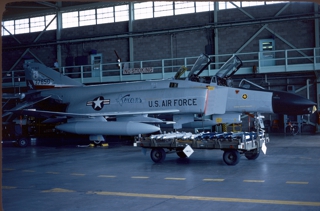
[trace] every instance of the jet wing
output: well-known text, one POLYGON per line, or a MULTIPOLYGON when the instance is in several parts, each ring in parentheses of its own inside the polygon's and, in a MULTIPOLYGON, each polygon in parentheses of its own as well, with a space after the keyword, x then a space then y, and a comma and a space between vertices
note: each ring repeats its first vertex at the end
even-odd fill
POLYGON ((24 108, 23 113, 32 115, 35 114, 40 114, 43 116, 49 117, 56 116, 64 116, 76 118, 88 118, 104 116, 132 116, 137 115, 152 114, 171 113, 179 112, 181 110, 176 109, 166 110, 144 111, 135 111, 117 112, 113 112, 93 113, 82 113, 84 114, 76 113, 61 112, 49 111, 41 110, 29 109, 25 109, 24 108))

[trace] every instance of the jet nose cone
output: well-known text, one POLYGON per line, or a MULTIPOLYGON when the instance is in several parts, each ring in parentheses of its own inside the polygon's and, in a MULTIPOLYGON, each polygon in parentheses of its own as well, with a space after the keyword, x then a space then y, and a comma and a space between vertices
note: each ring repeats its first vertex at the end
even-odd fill
POLYGON ((273 112, 275 113, 291 115, 297 115, 308 114, 312 113, 316 111, 316 103, 313 102, 305 98, 295 94, 286 92, 274 91, 273 94, 272 98, 272 102, 273 112))

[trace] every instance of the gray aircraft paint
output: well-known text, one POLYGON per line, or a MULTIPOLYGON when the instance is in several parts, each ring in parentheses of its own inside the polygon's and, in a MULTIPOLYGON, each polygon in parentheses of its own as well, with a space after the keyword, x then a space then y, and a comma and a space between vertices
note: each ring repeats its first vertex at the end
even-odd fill
POLYGON ((67 77, 51 69, 39 64, 29 64, 29 68, 25 68, 28 82, 35 83, 35 71, 41 76, 41 80, 37 82, 44 87, 48 77, 51 81, 48 87, 61 87, 61 89, 56 88, 36 91, 44 99, 49 97, 59 102, 69 104, 65 112, 37 111, 28 110, 29 113, 36 113, 44 115, 61 117, 62 116, 69 117, 67 123, 59 125, 58 129, 73 133, 97 135, 135 135, 143 133, 152 133, 161 129, 151 124, 167 122, 156 118, 149 118, 149 114, 170 114, 173 118, 173 128, 178 129, 186 125, 198 125, 195 116, 205 116, 209 118, 205 121, 205 125, 213 125, 223 123, 240 123, 240 115, 245 112, 274 113, 273 108, 277 108, 277 112, 282 113, 288 110, 281 109, 282 97, 285 98, 283 102, 307 113, 315 103, 291 93, 278 94, 274 97, 275 92, 263 90, 253 90, 231 87, 230 78, 242 65, 241 60, 235 56, 231 58, 221 67, 216 76, 211 77, 210 82, 200 76, 201 72, 211 63, 210 58, 202 54, 190 71, 186 79, 182 79, 177 76, 171 79, 133 82, 86 86, 82 85, 67 77), (116 121, 106 121, 110 117, 115 118, 116 121), (296 102, 290 102, 292 98, 296 102))

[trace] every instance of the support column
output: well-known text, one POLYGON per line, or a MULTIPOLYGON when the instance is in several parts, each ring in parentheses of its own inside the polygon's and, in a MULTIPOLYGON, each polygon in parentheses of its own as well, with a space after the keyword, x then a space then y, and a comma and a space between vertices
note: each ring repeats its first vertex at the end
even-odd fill
MULTIPOLYGON (((315 39, 315 47, 318 48, 319 46, 319 20, 320 19, 316 18, 314 20, 314 25, 315 35, 314 33, 315 39)), ((314 3, 314 13, 317 14, 318 14, 318 12, 319 8, 318 10, 319 5, 316 3, 314 3)))
POLYGON ((320 74, 316 74, 317 80, 317 85, 316 83, 317 88, 316 90, 317 100, 317 110, 318 114, 317 119, 318 117, 317 122, 319 124, 315 124, 317 125, 317 133, 320 133, 320 123, 319 125, 320 121, 320 74))
MULTIPOLYGON (((316 83, 317 89, 316 88, 317 103, 318 117, 319 119, 320 117, 320 70, 315 70, 315 74, 317 81, 317 85, 316 83)), ((314 36, 315 42, 315 48, 320 48, 319 47, 319 19, 317 18, 315 19, 314 20, 314 28, 315 32, 314 36)), ((319 5, 316 3, 314 3, 314 10, 315 14, 318 14, 319 8, 318 10, 319 5)), ((319 57, 320 55, 320 50, 318 49, 315 52, 317 57, 318 63, 319 61, 318 55, 319 57)), ((320 133, 320 124, 316 124, 317 126, 317 133, 320 133)), ((318 118, 317 120, 317 122, 320 123, 319 121, 320 121, 318 118)))
MULTIPOLYGON (((57 13, 57 24, 56 37, 56 41, 60 41, 61 37, 62 21, 62 12, 61 14, 60 9, 62 6, 62 2, 57 2, 57 5, 58 9, 56 15, 57 13)), ((61 45, 59 44, 57 44, 56 51, 57 49, 57 54, 56 59, 58 60, 59 68, 59 72, 61 72, 62 59, 61 56, 62 55, 61 50, 61 45)))
MULTIPOLYGON (((217 55, 219 54, 219 50, 218 46, 219 44, 218 29, 216 28, 214 28, 214 54, 217 55)), ((217 25, 218 23, 218 16, 219 6, 219 2, 215 1, 214 4, 214 24, 217 25)), ((219 64, 219 57, 217 56, 215 56, 215 60, 216 66, 215 64, 215 69, 219 69, 218 62, 219 64)))
MULTIPOLYGON (((133 32, 133 28, 134 14, 134 4, 135 3, 131 2, 129 4, 129 33, 133 32)), ((133 62, 134 60, 134 43, 133 38, 131 35, 129 38, 129 56, 130 62, 133 62)))

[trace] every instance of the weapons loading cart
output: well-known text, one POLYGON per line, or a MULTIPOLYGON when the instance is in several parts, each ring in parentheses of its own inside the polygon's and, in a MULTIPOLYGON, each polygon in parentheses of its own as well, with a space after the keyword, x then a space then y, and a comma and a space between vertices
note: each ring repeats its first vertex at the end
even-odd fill
POLYGON ((228 165, 235 165, 239 163, 241 154, 244 154, 248 160, 254 160, 258 158, 262 150, 265 155, 266 151, 266 146, 265 144, 269 142, 269 137, 262 128, 264 128, 263 122, 259 114, 255 119, 255 126, 258 132, 226 132, 220 133, 212 132, 195 134, 182 132, 175 132, 166 134, 152 135, 149 137, 135 137, 135 141, 134 146, 139 146, 145 149, 151 149, 150 157, 156 164, 164 161, 166 157, 166 154, 174 152, 181 158, 185 158, 190 157, 193 152, 193 149, 219 149, 224 151, 223 156, 224 162, 228 165))

